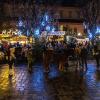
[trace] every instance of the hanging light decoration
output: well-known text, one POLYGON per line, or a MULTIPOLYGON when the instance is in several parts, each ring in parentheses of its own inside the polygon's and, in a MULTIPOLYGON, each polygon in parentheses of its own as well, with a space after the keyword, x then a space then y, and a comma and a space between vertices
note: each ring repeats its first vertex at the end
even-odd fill
POLYGON ((23 24, 22 20, 19 20, 18 25, 20 27, 24 26, 23 25, 23 24))
POLYGON ((48 21, 49 19, 49 17, 46 13, 45 18, 45 20, 48 21))
POLYGON ((91 34, 90 30, 88 30, 88 35, 89 39, 92 39, 93 37, 92 32, 91 34))
POLYGON ((54 26, 51 31, 54 32, 56 32, 54 31, 56 30, 54 26))
POLYGON ((98 25, 96 32, 96 34, 100 34, 100 27, 98 25))
POLYGON ((40 30, 37 28, 34 33, 36 34, 34 35, 39 35, 40 34, 40 30))
POLYGON ((51 27, 49 25, 47 26, 46 27, 46 31, 50 31, 51 27))

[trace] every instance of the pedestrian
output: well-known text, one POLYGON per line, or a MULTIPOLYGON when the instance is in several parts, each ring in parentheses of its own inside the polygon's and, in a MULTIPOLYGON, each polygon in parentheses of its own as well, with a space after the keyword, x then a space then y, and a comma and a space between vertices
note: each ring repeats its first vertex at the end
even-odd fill
POLYGON ((81 56, 82 69, 87 69, 85 70, 89 69, 87 67, 87 58, 88 52, 86 46, 82 46, 81 51, 80 57, 81 56))
POLYGON ((53 53, 53 48, 51 44, 52 43, 48 43, 44 46, 43 53, 43 62, 45 71, 43 72, 48 73, 49 73, 50 69, 50 63, 53 53))
POLYGON ((2 64, 4 59, 4 52, 0 50, 0 64, 2 64))
POLYGON ((31 72, 32 72, 33 59, 33 53, 31 48, 29 48, 27 55, 28 68, 28 71, 31 72))
POLYGON ((81 61, 80 56, 81 52, 81 48, 77 45, 75 49, 75 53, 77 62, 77 68, 79 68, 81 61))
POLYGON ((15 53, 14 55, 15 51, 15 48, 11 47, 10 47, 7 52, 8 59, 9 69, 9 76, 12 76, 13 74, 12 70, 13 68, 14 62, 16 58, 15 57, 15 53))
POLYGON ((95 45, 93 50, 93 54, 97 64, 97 69, 99 69, 100 65, 100 51, 97 45, 95 45))
POLYGON ((22 60, 25 64, 27 61, 27 57, 28 49, 26 45, 25 44, 22 48, 22 55, 21 53, 22 57, 22 60))

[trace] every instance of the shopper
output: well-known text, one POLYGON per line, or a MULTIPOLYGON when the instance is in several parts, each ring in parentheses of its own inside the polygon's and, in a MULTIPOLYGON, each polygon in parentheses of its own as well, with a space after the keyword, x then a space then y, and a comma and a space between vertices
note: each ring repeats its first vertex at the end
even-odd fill
POLYGON ((75 53, 77 62, 77 67, 78 69, 81 63, 81 57, 80 59, 81 50, 80 46, 77 45, 75 49, 75 53))
POLYGON ((12 76, 13 74, 13 72, 12 71, 15 59, 15 53, 14 55, 15 51, 15 48, 14 47, 10 47, 7 52, 8 59, 9 69, 9 76, 12 76))
POLYGON ((27 55, 28 67, 28 71, 31 72, 32 72, 33 59, 33 53, 31 48, 29 48, 27 55))
POLYGON ((0 50, 0 64, 2 64, 4 59, 4 55, 3 51, 0 50))
POLYGON ((97 65, 97 69, 99 69, 100 65, 100 51, 97 45, 95 45, 93 50, 93 54, 95 58, 97 65))
POLYGON ((82 69, 87 69, 85 70, 89 69, 87 67, 87 58, 88 52, 86 46, 82 46, 81 51, 81 57, 82 69))

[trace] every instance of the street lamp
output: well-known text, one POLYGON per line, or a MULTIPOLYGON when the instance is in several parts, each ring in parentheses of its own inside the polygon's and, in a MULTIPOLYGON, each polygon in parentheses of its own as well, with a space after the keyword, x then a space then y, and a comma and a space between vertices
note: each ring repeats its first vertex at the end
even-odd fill
POLYGON ((82 36, 82 34, 80 33, 76 34, 79 36, 82 36))

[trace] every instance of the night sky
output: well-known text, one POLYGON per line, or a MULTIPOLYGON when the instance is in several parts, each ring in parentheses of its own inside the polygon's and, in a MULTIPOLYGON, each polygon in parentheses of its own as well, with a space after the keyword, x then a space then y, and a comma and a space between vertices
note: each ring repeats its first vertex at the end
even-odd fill
MULTIPOLYGON (((36 2, 38 4, 43 4, 56 5, 65 5, 63 6, 72 5, 80 5, 84 4, 88 1, 90 0, 35 0, 36 2)), ((5 3, 6 2, 11 3, 15 2, 16 3, 23 3, 27 2, 32 3, 30 2, 35 1, 33 0, 0 0, 0 3, 5 3)))

